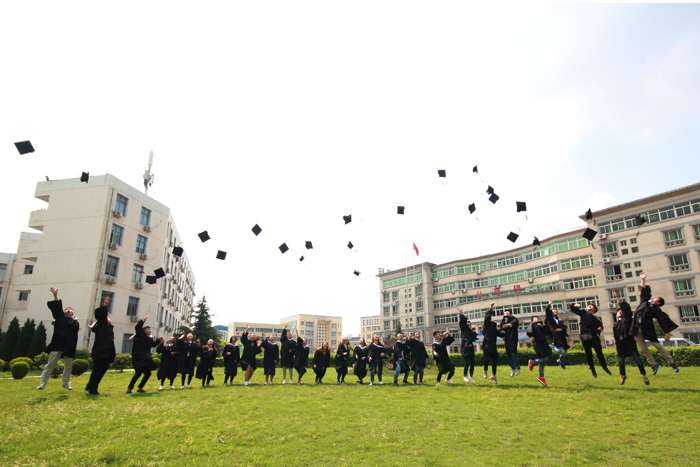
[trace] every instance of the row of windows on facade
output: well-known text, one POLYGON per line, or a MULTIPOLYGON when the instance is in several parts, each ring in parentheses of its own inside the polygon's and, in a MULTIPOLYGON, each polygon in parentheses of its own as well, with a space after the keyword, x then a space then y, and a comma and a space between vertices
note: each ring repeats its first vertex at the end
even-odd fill
MULTIPOLYGON (((159 303, 156 318, 159 327, 166 327, 176 331, 180 325, 180 321, 172 314, 163 308, 162 308, 159 303)), ((131 317, 138 318, 139 314, 140 298, 131 296, 129 296, 127 305, 126 314, 127 317, 131 317)), ((115 302, 115 293, 107 290, 102 290, 101 294, 100 303, 104 303, 104 301, 108 296, 110 299, 108 306, 108 311, 111 315, 113 312, 113 306, 115 302)))
POLYGON ((599 234, 606 234, 631 229, 638 229, 636 221, 638 216, 643 217, 646 221, 644 225, 652 224, 690 215, 700 213, 700 200, 693 200, 693 201, 677 203, 673 205, 658 209, 650 210, 636 213, 627 217, 603 223, 598 224, 598 228, 599 234))

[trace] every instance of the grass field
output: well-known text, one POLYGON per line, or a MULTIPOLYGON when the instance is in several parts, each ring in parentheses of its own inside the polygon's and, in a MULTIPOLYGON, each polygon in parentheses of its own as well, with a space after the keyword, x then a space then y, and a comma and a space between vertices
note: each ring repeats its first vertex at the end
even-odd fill
POLYGON ((384 386, 358 385, 351 373, 344 386, 335 385, 335 372, 329 371, 322 386, 313 384, 313 371, 304 376, 307 384, 265 386, 261 370, 255 373, 252 386, 243 387, 240 372, 233 387, 224 387, 222 369, 216 368, 214 387, 158 391, 158 382, 152 377, 147 386, 149 394, 124 395, 131 373, 108 372, 100 387, 101 396, 88 397, 82 390, 89 375, 72 378, 73 391, 63 390, 58 379, 51 379, 45 391, 37 391, 38 378, 0 379, 2 418, 0 441, 0 466, 88 466, 97 465, 144 466, 191 465, 214 466, 304 466, 482 465, 527 466, 595 465, 616 466, 698 466, 700 455, 700 390, 700 368, 684 368, 676 375, 667 366, 644 387, 636 368, 628 368, 629 380, 621 387, 617 375, 592 378, 584 365, 565 369, 547 368, 547 389, 535 380, 537 370, 512 378, 502 366, 498 386, 482 378, 477 367, 477 385, 463 382, 459 368, 452 385, 434 386, 435 373, 428 371, 425 386, 394 386, 387 371, 384 386))

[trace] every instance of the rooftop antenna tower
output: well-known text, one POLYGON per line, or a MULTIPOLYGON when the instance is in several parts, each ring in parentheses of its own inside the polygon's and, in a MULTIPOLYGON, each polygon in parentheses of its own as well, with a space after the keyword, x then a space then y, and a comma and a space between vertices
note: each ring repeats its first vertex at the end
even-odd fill
POLYGON ((154 177, 154 174, 151 174, 151 167, 153 163, 153 159, 154 155, 153 151, 151 150, 149 155, 148 164, 148 170, 145 171, 143 177, 144 180, 145 194, 147 194, 149 186, 152 186, 154 177))

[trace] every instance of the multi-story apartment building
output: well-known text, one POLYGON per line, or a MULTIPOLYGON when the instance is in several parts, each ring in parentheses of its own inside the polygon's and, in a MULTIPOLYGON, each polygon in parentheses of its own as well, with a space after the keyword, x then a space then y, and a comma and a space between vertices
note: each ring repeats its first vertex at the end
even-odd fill
POLYGON ((93 322, 93 311, 109 295, 111 319, 115 327, 115 342, 118 352, 128 352, 132 348, 128 338, 132 334, 135 322, 147 315, 155 336, 165 336, 175 333, 181 324, 190 324, 195 287, 195 278, 185 253, 180 257, 172 255, 173 247, 182 245, 169 208, 110 175, 90 177, 88 185, 78 179, 54 180, 37 183, 35 197, 46 202, 48 207, 30 213, 29 226, 42 233, 22 233, 7 289, 7 299, 0 311, 0 324, 4 329, 15 315, 22 322, 28 318, 43 321, 51 338, 51 316, 45 303, 52 298, 49 288, 56 287, 65 306, 72 306, 81 327, 78 348, 90 348, 91 336, 87 324, 93 322), (161 267, 167 274, 154 285, 146 284, 145 277, 161 267))
POLYGON ((381 317, 378 315, 373 316, 361 317, 361 332, 360 337, 364 338, 366 342, 371 342, 372 335, 375 333, 379 333, 382 329, 382 324, 381 317))
POLYGON ((333 351, 342 338, 342 317, 312 315, 304 314, 300 314, 280 319, 280 324, 241 322, 233 322, 229 324, 228 331, 229 336, 236 336, 239 338, 249 325, 251 327, 249 332, 253 332, 257 335, 264 333, 267 335, 273 334, 277 340, 280 337, 286 324, 288 330, 294 334, 294 329, 299 329, 299 337, 306 337, 308 345, 313 348, 318 347, 324 342, 328 342, 333 351))
MULTIPOLYGON (((458 333, 458 305, 480 332, 489 302, 495 302, 496 315, 502 316, 504 309, 511 309, 521 322, 521 340, 527 342, 524 331, 534 315, 543 316, 547 300, 552 300, 555 307, 565 311, 561 315, 568 324, 572 341, 578 341, 578 317, 568 311, 570 304, 594 302, 599 306, 605 328, 602 335, 606 346, 613 346, 612 328, 616 304, 612 296, 614 289, 635 308, 638 293, 639 275, 644 270, 655 295, 663 296, 666 301, 665 310, 680 326, 675 335, 686 337, 696 342, 700 341, 700 317, 695 282, 700 266, 700 183, 687 187, 596 212, 587 225, 601 234, 591 243, 581 237, 583 230, 558 235, 541 241, 541 247, 526 246, 504 252, 440 264, 423 263, 414 267, 379 274, 379 303, 382 337, 389 338, 399 321, 403 330, 421 331, 431 342, 433 329, 458 333), (635 219, 639 214, 647 221, 638 227, 635 219)), ((361 318, 364 327, 368 318, 361 318)), ((456 343, 451 351, 458 351, 456 343)))
POLYGON ((8 294, 7 291, 7 285, 11 276, 16 256, 14 253, 0 253, 0 310, 4 310, 8 294))

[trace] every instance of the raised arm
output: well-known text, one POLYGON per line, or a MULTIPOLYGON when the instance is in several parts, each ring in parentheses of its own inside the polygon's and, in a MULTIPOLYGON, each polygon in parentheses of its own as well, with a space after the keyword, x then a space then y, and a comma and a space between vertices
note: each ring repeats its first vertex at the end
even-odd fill
POLYGON ((579 316, 583 316, 586 312, 585 310, 581 310, 581 305, 578 303, 571 305, 570 310, 573 313, 579 316))
POLYGON ((492 317, 493 319, 494 312, 493 307, 494 309, 495 302, 490 303, 490 307, 486 312, 484 318, 484 324, 486 324, 492 322, 492 317))

